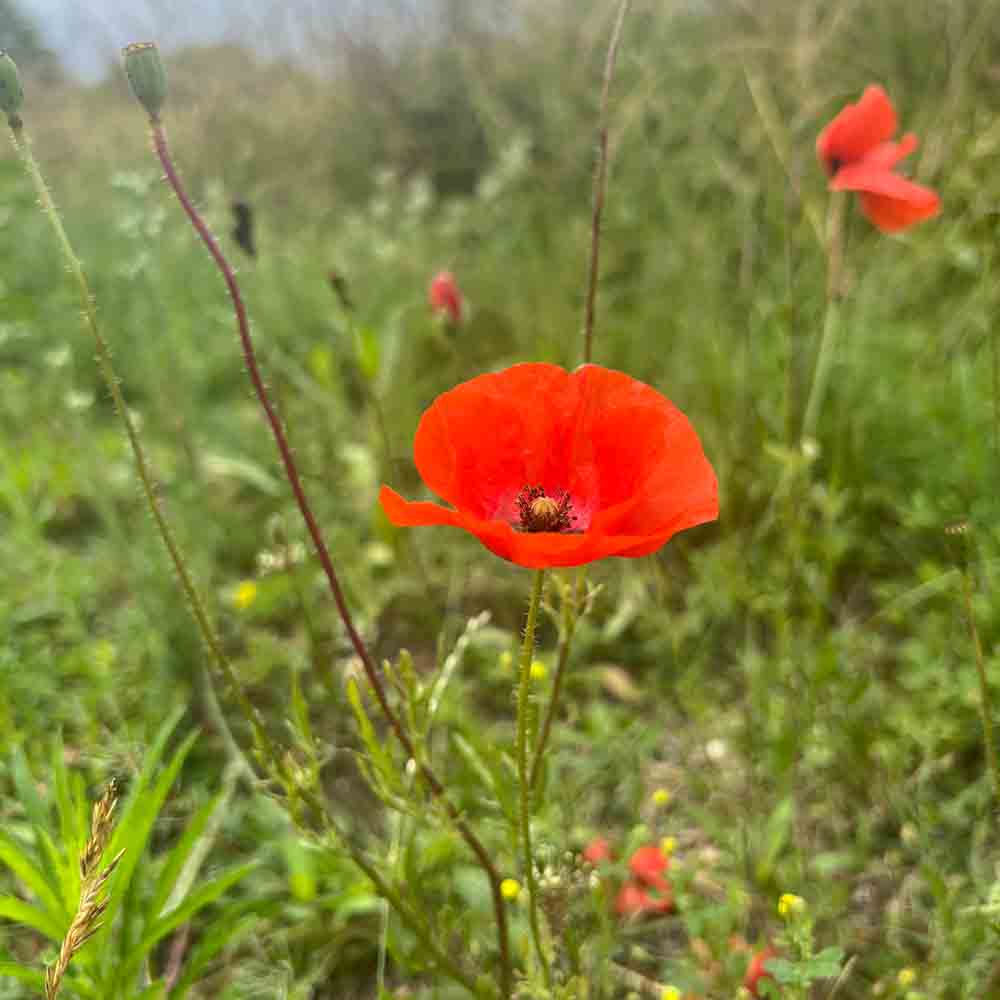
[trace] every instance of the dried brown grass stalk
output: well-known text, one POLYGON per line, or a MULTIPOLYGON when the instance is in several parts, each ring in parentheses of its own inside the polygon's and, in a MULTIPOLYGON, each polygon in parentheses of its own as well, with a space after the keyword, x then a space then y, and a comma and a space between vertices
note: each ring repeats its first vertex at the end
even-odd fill
POLYGON ((124 854, 124 848, 101 870, 98 866, 113 832, 113 814, 118 798, 116 782, 112 779, 101 798, 93 806, 91 832, 80 857, 80 872, 81 880, 79 905, 63 941, 57 961, 46 970, 45 989, 46 1000, 55 1000, 63 978, 72 958, 101 927, 101 918, 109 903, 103 889, 124 854))

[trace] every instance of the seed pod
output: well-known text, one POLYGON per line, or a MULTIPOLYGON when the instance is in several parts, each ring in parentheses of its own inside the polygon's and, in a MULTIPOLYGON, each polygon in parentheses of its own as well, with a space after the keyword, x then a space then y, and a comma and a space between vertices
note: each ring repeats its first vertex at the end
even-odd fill
POLYGON ((7 53, 0 51, 0 110, 6 113, 12 126, 16 127, 19 122, 18 113, 23 104, 24 97, 17 67, 14 61, 7 53))
POLYGON ((150 41, 129 44, 123 51, 124 68, 133 94, 142 105, 153 120, 158 119, 160 110, 167 97, 167 82, 165 70, 156 45, 150 41))

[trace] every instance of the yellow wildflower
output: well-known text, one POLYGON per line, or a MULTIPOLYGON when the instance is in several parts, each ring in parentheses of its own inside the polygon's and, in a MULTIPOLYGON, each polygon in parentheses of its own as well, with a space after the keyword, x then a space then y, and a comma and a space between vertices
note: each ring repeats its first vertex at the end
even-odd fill
POLYGON ((780 896, 777 907, 779 915, 786 919, 803 913, 806 908, 806 901, 801 897, 791 893, 785 893, 780 896))
POLYGON ((233 597, 233 603, 239 610, 244 610, 251 606, 256 600, 258 593, 258 587, 255 581, 249 580, 245 580, 240 583, 237 588, 233 597))
POLYGON ((520 893, 521 889, 520 883, 516 880, 512 878, 507 878, 502 880, 500 887, 501 895, 506 899, 511 901, 517 899, 520 893))

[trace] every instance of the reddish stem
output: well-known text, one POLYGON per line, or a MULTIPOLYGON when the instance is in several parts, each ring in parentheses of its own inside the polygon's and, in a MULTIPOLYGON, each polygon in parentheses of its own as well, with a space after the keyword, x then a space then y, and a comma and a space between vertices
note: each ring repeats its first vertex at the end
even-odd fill
POLYGON ((461 817, 457 809, 448 798, 443 786, 428 764, 418 758, 412 741, 390 704, 372 656, 353 622, 329 552, 303 488, 298 470, 283 427, 271 401, 259 369, 250 333, 246 309, 234 274, 219 245, 187 195, 172 161, 163 127, 159 120, 151 118, 150 123, 153 143, 167 180, 187 216, 221 272, 234 307, 242 350, 250 378, 276 443, 286 476, 312 540, 341 619, 382 711, 408 757, 414 760, 433 796, 439 801, 488 876, 491 886, 498 932, 501 967, 501 991, 506 998, 512 994, 512 984, 506 908, 500 889, 501 877, 483 845, 461 817))

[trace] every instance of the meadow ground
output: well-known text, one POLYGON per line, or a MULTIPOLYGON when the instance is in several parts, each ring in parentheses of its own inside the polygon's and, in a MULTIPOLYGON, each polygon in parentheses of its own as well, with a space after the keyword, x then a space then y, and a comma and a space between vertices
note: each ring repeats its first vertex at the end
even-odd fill
MULTIPOLYGON (((591 564, 592 607, 577 627, 533 826, 553 984, 543 991, 523 892, 508 905, 522 997, 737 996, 752 955, 771 942, 787 962, 780 997, 1000 998, 1000 887, 997 802, 984 740, 979 662, 996 699, 1000 688, 1000 254, 1000 1, 703 3, 636 3, 626 23, 611 104, 612 149, 593 360, 656 386, 689 416, 719 477, 721 515, 645 558, 591 564), (813 427, 803 425, 829 309, 826 178, 814 150, 822 126, 876 81, 923 143, 906 169, 942 194, 941 215, 894 237, 878 232, 848 201, 829 383, 813 427), (610 903, 632 849, 670 837, 672 912, 620 921, 610 903), (593 878, 579 854, 598 835, 615 844, 615 861, 593 878), (778 914, 781 894, 801 896, 805 912, 778 914)), ((100 319, 173 525, 225 649, 285 763, 279 780, 248 782, 241 762, 252 738, 231 692, 216 676, 154 528, 55 239, 10 143, 0 167, 0 597, 0 997, 34 997, 76 905, 76 857, 94 800, 117 778, 123 864, 111 879, 107 927, 72 961, 61 995, 87 997, 442 997, 469 995, 429 960, 425 941, 391 917, 309 796, 421 914, 444 949, 493 983, 498 963, 489 889, 453 825, 404 772, 404 758, 379 719, 367 740, 349 701, 359 672, 248 384, 223 284, 165 184, 121 75, 93 88, 34 83, 27 74, 24 122, 95 294, 100 319)), ((516 29, 490 29, 487 4, 453 5, 443 34, 380 47, 378 37, 340 38, 332 80, 223 48, 169 58, 171 95, 163 115, 180 171, 238 268, 264 367, 359 627, 379 658, 397 662, 391 693, 503 875, 525 881, 514 819, 514 715, 517 651, 531 577, 450 528, 394 529, 376 504, 379 484, 422 496, 410 449, 419 416, 437 394, 477 374, 527 360, 579 364, 595 128, 613 4, 516 4, 516 29), (430 313, 426 286, 442 267, 455 272, 468 307, 456 328, 430 313), (230 236, 233 200, 253 206, 258 255, 250 260, 230 236)), ((551 573, 533 683, 536 712, 548 703, 569 571, 551 573)))

